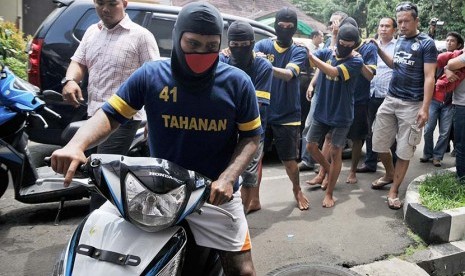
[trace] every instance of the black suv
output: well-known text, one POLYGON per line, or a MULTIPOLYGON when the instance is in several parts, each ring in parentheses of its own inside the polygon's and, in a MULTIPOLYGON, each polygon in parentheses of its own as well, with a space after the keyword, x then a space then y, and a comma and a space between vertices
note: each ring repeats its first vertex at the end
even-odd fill
MULTIPOLYGON (((93 0, 53 0, 58 6, 44 21, 38 29, 29 45, 29 55, 28 78, 30 82, 43 90, 49 89, 61 92, 61 79, 64 77, 71 58, 79 44, 87 28, 100 20, 95 10, 93 0)), ((127 7, 126 12, 133 21, 145 27, 154 34, 162 57, 169 57, 172 49, 172 31, 177 15, 181 8, 177 7, 145 3, 129 2, 127 7)), ((61 132, 70 122, 84 119, 86 115, 86 107, 76 109, 66 105, 55 103, 50 107, 63 116, 61 120, 43 114, 49 124, 49 129, 42 129, 38 127, 33 127, 28 132, 31 140, 41 143, 61 145, 61 132)), ((252 20, 231 15, 223 14, 224 22, 224 32, 222 42, 222 48, 227 47, 227 40, 225 35, 230 23, 236 20, 241 20, 249 22, 254 27, 256 40, 274 36, 274 29, 252 20)), ((86 81, 82 86, 85 95, 86 81)))

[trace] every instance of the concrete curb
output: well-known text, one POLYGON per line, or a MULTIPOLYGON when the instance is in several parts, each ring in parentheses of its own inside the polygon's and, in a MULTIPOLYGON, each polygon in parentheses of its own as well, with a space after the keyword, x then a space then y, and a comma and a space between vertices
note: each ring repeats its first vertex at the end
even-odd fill
MULTIPOLYGON (((425 174, 414 179, 409 185, 407 189, 403 208, 404 214, 404 219, 407 225, 427 243, 429 244, 444 243, 461 240, 465 237, 465 207, 448 210, 440 212, 434 212, 429 210, 420 204, 419 190, 419 183, 429 174, 425 174)), ((455 168, 451 168, 446 170, 455 172, 455 168)))
POLYGON ((417 252, 407 259, 408 261, 413 262, 426 271, 429 275, 440 276, 456 275, 461 272, 465 271, 465 241, 460 241, 456 242, 446 243, 443 244, 430 246, 425 250, 417 252))
POLYGON ((402 276, 406 275, 411 276, 428 276, 429 274, 424 270, 414 263, 408 262, 397 258, 393 258, 387 260, 379 261, 369 264, 352 267, 351 270, 361 275, 378 276, 383 276, 387 275, 396 276, 402 276))

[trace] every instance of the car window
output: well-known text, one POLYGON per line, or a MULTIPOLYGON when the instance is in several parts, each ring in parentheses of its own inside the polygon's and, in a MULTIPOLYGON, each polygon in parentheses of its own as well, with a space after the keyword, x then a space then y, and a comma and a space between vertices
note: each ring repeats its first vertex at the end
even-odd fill
MULTIPOLYGON (((96 13, 95 9, 89 9, 84 14, 78 22, 75 27, 73 33, 77 40, 81 41, 82 38, 85 32, 89 26, 98 22, 99 20, 98 16, 96 13)), ((137 10, 133 10, 127 9, 126 12, 133 22, 137 23, 141 25, 143 25, 142 24, 147 13, 146 11, 137 10)))
POLYGON ((146 28, 153 34, 157 42, 161 57, 170 57, 173 43, 172 42, 172 32, 176 18, 176 15, 170 16, 171 15, 162 16, 157 14, 153 14, 151 21, 147 24, 146 28))

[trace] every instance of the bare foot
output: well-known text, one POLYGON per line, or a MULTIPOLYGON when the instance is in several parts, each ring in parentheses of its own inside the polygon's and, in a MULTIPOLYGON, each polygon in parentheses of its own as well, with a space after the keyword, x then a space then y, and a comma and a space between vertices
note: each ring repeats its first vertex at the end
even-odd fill
POLYGON ((324 176, 322 176, 319 174, 317 175, 312 179, 305 182, 310 185, 315 185, 322 184, 324 179, 324 176))
POLYGON ((330 208, 334 206, 335 205, 335 201, 331 196, 325 195, 322 205, 325 208, 330 208))
POLYGON ((309 202, 307 198, 302 192, 300 189, 298 191, 294 191, 294 195, 298 205, 298 208, 301 210, 307 210, 309 207, 309 202))
POLYGON ((248 207, 247 209, 246 207, 245 214, 249 214, 249 213, 257 211, 261 209, 261 205, 259 201, 256 201, 252 200, 248 207))
POLYGON ((328 185, 329 181, 328 177, 325 177, 321 185, 321 188, 323 191, 326 190, 326 189, 328 185))
POLYGON ((354 184, 358 182, 358 181, 356 177, 355 173, 350 172, 346 180, 346 183, 349 184, 354 184))

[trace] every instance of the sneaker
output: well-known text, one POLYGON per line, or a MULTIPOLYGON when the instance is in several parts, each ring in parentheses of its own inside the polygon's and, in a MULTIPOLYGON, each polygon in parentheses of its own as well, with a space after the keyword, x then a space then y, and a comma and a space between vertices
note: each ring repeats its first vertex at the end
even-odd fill
POLYGON ((314 166, 307 166, 305 163, 301 162, 298 165, 299 171, 310 171, 314 170, 314 166))
POLYGON ((433 159, 433 165, 436 167, 441 167, 441 161, 436 159, 433 159))

